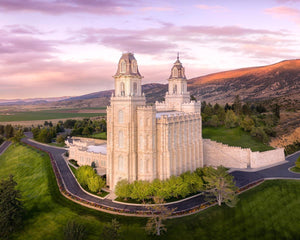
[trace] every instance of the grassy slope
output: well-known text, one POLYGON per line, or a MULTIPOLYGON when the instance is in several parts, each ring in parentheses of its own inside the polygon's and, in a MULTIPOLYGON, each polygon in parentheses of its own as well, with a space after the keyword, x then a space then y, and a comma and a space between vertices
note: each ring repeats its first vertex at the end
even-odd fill
POLYGON ((273 149, 273 148, 265 144, 264 144, 252 137, 251 137, 250 133, 245 132, 240 128, 235 128, 229 129, 224 127, 216 128, 208 127, 210 128, 203 128, 203 138, 208 138, 218 142, 223 142, 221 143, 227 144, 231 146, 239 146, 245 148, 251 148, 252 151, 265 151, 273 149))
POLYGON ((146 237, 144 231, 137 226, 135 218, 130 218, 118 217, 83 207, 68 200, 60 194, 57 186, 48 155, 41 153, 26 147, 20 146, 15 147, 11 146, 0 158, 0 178, 5 177, 11 174, 15 174, 15 179, 18 183, 18 187, 21 191, 23 196, 27 213, 25 221, 25 225, 22 231, 16 235, 14 239, 30 240, 41 239, 63 239, 63 228, 69 219, 75 219, 86 225, 89 233, 89 239, 99 239, 103 223, 109 221, 113 218, 117 218, 122 223, 131 224, 133 225, 123 227, 126 232, 129 227, 127 239, 132 239, 132 235, 137 235, 142 239, 146 237))
POLYGON ((91 138, 102 139, 106 140, 107 138, 107 133, 105 132, 101 132, 103 133, 96 133, 92 135, 91 134, 91 138))
MULTIPOLYGON (((213 207, 200 213, 187 217, 167 221, 168 232, 161 239, 235 239, 300 239, 300 181, 284 180, 268 181, 257 187, 241 195, 241 199, 236 207, 232 209, 225 206, 220 207, 213 207)), ((121 222, 124 239, 151 239, 144 234, 145 219, 120 217, 110 215, 85 208, 70 201, 61 196, 57 187, 48 156, 37 152, 22 146, 15 147, 11 146, 0 158, 0 177, 8 176, 9 173, 13 173, 24 198, 27 215, 23 231, 16 235, 14 239, 62 239, 63 228, 68 219, 76 219, 86 225, 90 234, 88 239, 99 239, 103 223, 115 217, 121 222)))
POLYGON ((46 111, 37 111, 35 112, 16 112, 12 114, 14 115, 0 115, 0 122, 16 121, 20 121, 41 120, 62 119, 66 118, 83 117, 87 117, 102 116, 106 114, 102 113, 76 113, 72 112, 46 111))

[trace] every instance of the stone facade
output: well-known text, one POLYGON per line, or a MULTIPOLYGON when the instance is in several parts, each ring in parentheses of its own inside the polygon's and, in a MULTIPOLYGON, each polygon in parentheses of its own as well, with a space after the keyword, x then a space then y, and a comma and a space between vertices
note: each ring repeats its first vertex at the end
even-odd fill
POLYGON ((119 180, 125 179, 131 182, 135 180, 146 180, 151 181, 157 178, 163 180, 173 175, 179 175, 184 172, 194 170, 205 165, 216 166, 222 165, 229 168, 257 168, 284 161, 283 149, 278 149, 266 152, 253 152, 249 149, 243 149, 239 147, 232 147, 206 139, 202 139, 201 103, 190 100, 190 95, 187 89, 187 82, 184 69, 178 57, 172 68, 168 82, 169 86, 164 102, 156 102, 154 106, 146 106, 145 96, 141 91, 141 81, 142 77, 138 69, 137 61, 132 53, 124 53, 119 61, 117 71, 114 76, 115 82, 115 92, 112 96, 110 106, 107 107, 107 146, 101 143, 90 140, 74 139, 66 142, 70 147, 70 158, 77 160, 80 165, 90 165, 93 160, 106 174, 107 183, 112 191, 119 180))

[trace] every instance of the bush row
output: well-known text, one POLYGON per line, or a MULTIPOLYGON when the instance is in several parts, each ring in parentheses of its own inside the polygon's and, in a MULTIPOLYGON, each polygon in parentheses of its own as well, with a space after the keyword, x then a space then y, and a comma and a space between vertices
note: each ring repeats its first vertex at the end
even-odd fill
POLYGON ((184 198, 189 195, 196 193, 204 189, 204 184, 203 177, 205 174, 205 168, 202 169, 198 168, 194 173, 189 171, 184 173, 179 176, 172 176, 168 179, 163 181, 156 179, 152 182, 145 181, 139 180, 129 184, 127 180, 122 180, 118 182, 116 186, 115 193, 117 196, 126 200, 129 198, 134 200, 143 201, 147 199, 151 199, 155 196, 165 199, 176 198, 184 198))
POLYGON ((89 190, 94 193, 96 193, 100 192, 103 187, 105 187, 106 184, 104 179, 100 176, 96 174, 95 170, 90 166, 85 165, 80 167, 76 170, 76 174, 75 174, 78 181, 82 187, 89 190))

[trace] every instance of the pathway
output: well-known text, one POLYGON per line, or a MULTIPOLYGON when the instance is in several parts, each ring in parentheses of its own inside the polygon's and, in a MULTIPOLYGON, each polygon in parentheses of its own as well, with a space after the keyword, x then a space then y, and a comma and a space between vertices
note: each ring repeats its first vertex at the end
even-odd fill
MULTIPOLYGON (((146 211, 145 207, 141 205, 137 206, 126 204, 122 204, 114 202, 110 198, 104 199, 100 199, 88 194, 81 189, 62 156, 65 151, 64 149, 60 149, 45 145, 35 142, 29 141, 27 137, 21 141, 38 148, 49 153, 53 156, 53 159, 56 163, 66 188, 70 193, 88 201, 94 203, 100 204, 101 206, 123 210, 133 213, 137 211, 146 211)), ((255 172, 251 172, 235 171, 231 172, 235 179, 237 187, 242 187, 247 185, 251 183, 262 179, 279 178, 283 178, 300 179, 300 174, 295 174, 288 171, 288 168, 294 165, 294 163, 298 156, 300 156, 300 152, 297 153, 286 158, 287 162, 283 164, 259 171, 255 172)), ((198 206, 205 202, 203 197, 205 196, 201 195, 179 202, 166 205, 170 208, 176 208, 176 212, 187 211, 198 206)))
POLYGON ((11 142, 9 141, 5 141, 5 143, 4 141, 0 147, 0 155, 5 152, 6 149, 10 146, 11 142))

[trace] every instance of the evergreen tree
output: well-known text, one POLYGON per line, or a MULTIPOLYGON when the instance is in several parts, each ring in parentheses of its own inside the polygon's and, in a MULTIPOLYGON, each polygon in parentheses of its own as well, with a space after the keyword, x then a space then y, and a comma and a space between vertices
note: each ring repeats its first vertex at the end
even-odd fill
POLYGON ((64 239, 67 240, 82 240, 86 239, 87 235, 87 232, 85 226, 72 220, 71 220, 69 221, 68 221, 64 229, 64 239))
POLYGON ((6 239, 21 226, 22 222, 22 216, 24 211, 23 208, 23 204, 20 199, 21 199, 21 195, 20 191, 15 189, 17 184, 14 180, 12 175, 10 175, 9 179, 5 179, 1 180, 0 185, 0 238, 6 239))

